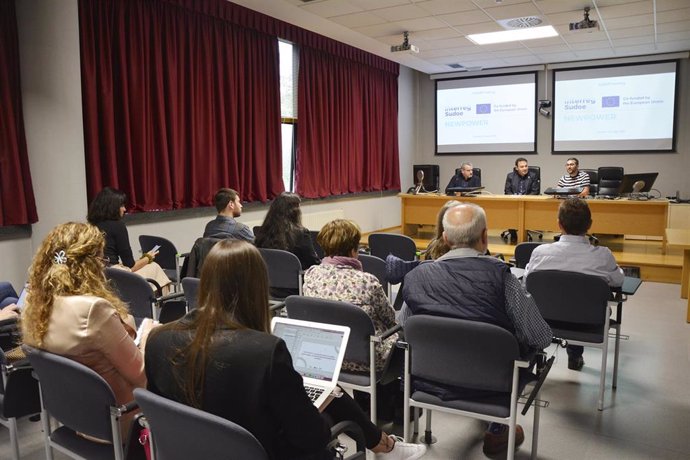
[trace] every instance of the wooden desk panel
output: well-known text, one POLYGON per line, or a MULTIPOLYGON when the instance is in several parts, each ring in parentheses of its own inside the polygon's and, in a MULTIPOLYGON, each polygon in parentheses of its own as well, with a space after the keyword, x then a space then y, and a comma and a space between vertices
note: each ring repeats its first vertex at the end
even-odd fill
POLYGON ((686 314, 686 321, 690 323, 690 247, 690 230, 686 229, 676 229, 670 228, 666 230, 667 244, 672 247, 677 247, 683 249, 683 259, 681 285, 681 298, 688 299, 686 314))
MULTIPOLYGON (((402 228, 405 235, 414 236, 418 225, 435 225, 437 212, 448 199, 475 203, 486 210, 489 229, 503 229, 514 228, 518 230, 518 241, 525 241, 527 229, 558 232, 557 213, 561 200, 544 195, 534 196, 482 195, 474 197, 453 197, 434 195, 420 195, 400 194, 402 205, 402 228)), ((593 217, 592 233, 611 234, 627 234, 660 236, 665 239, 665 232, 668 216, 668 204, 667 200, 633 201, 624 199, 616 200, 600 200, 592 199, 588 201, 593 217)))

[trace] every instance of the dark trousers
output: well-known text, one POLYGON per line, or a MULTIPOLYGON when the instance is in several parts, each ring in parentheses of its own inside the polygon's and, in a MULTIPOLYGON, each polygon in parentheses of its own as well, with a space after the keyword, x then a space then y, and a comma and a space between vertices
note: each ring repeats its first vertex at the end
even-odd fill
POLYGON ((332 425, 342 421, 351 421, 361 427, 364 434, 365 442, 366 447, 370 449, 378 445, 381 439, 382 432, 377 426, 372 423, 367 415, 361 408, 347 393, 343 392, 342 396, 338 398, 334 398, 325 409, 322 415, 326 417, 332 425))
POLYGON ((573 345, 567 345, 566 349, 569 359, 574 359, 582 356, 583 354, 584 348, 583 346, 573 345))

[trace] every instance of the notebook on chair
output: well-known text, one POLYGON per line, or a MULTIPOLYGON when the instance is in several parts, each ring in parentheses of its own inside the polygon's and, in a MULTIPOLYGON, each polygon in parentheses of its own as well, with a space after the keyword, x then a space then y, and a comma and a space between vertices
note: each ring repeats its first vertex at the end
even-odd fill
POLYGON ((294 369, 302 376, 305 390, 315 406, 320 409, 327 401, 337 384, 350 332, 349 327, 283 318, 274 316, 271 325, 273 335, 283 339, 291 355, 294 369))

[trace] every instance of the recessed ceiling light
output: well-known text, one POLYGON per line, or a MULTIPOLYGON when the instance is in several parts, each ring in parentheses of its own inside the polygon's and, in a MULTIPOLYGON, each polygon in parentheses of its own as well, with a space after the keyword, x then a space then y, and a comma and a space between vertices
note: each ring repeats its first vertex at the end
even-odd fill
POLYGON ((500 43, 515 41, 520 41, 543 38, 558 36, 558 32, 551 26, 543 26, 520 29, 467 35, 467 38, 476 44, 481 45, 500 43))

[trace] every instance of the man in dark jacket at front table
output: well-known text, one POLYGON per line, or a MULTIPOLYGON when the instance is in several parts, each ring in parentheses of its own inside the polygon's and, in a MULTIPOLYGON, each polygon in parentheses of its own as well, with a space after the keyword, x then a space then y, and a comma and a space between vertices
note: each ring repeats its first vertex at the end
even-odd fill
MULTIPOLYGON (((403 298, 405 302, 401 319, 417 314, 450 317, 491 323, 504 328, 514 334, 519 344, 522 358, 528 360, 537 352, 551 345, 552 331, 540 314, 536 304, 504 262, 496 258, 484 255, 488 247, 486 215, 482 208, 472 203, 464 203, 448 209, 443 220, 444 230, 443 237, 451 250, 434 262, 422 263, 405 276, 403 287, 403 298)), ((493 455, 507 449, 508 430, 506 425, 491 423, 484 437, 484 452, 488 455, 493 455)), ((449 388, 433 382, 424 382, 424 391, 440 395, 464 392, 459 388, 449 388)), ((518 424, 516 447, 524 440, 524 432, 518 424)))

